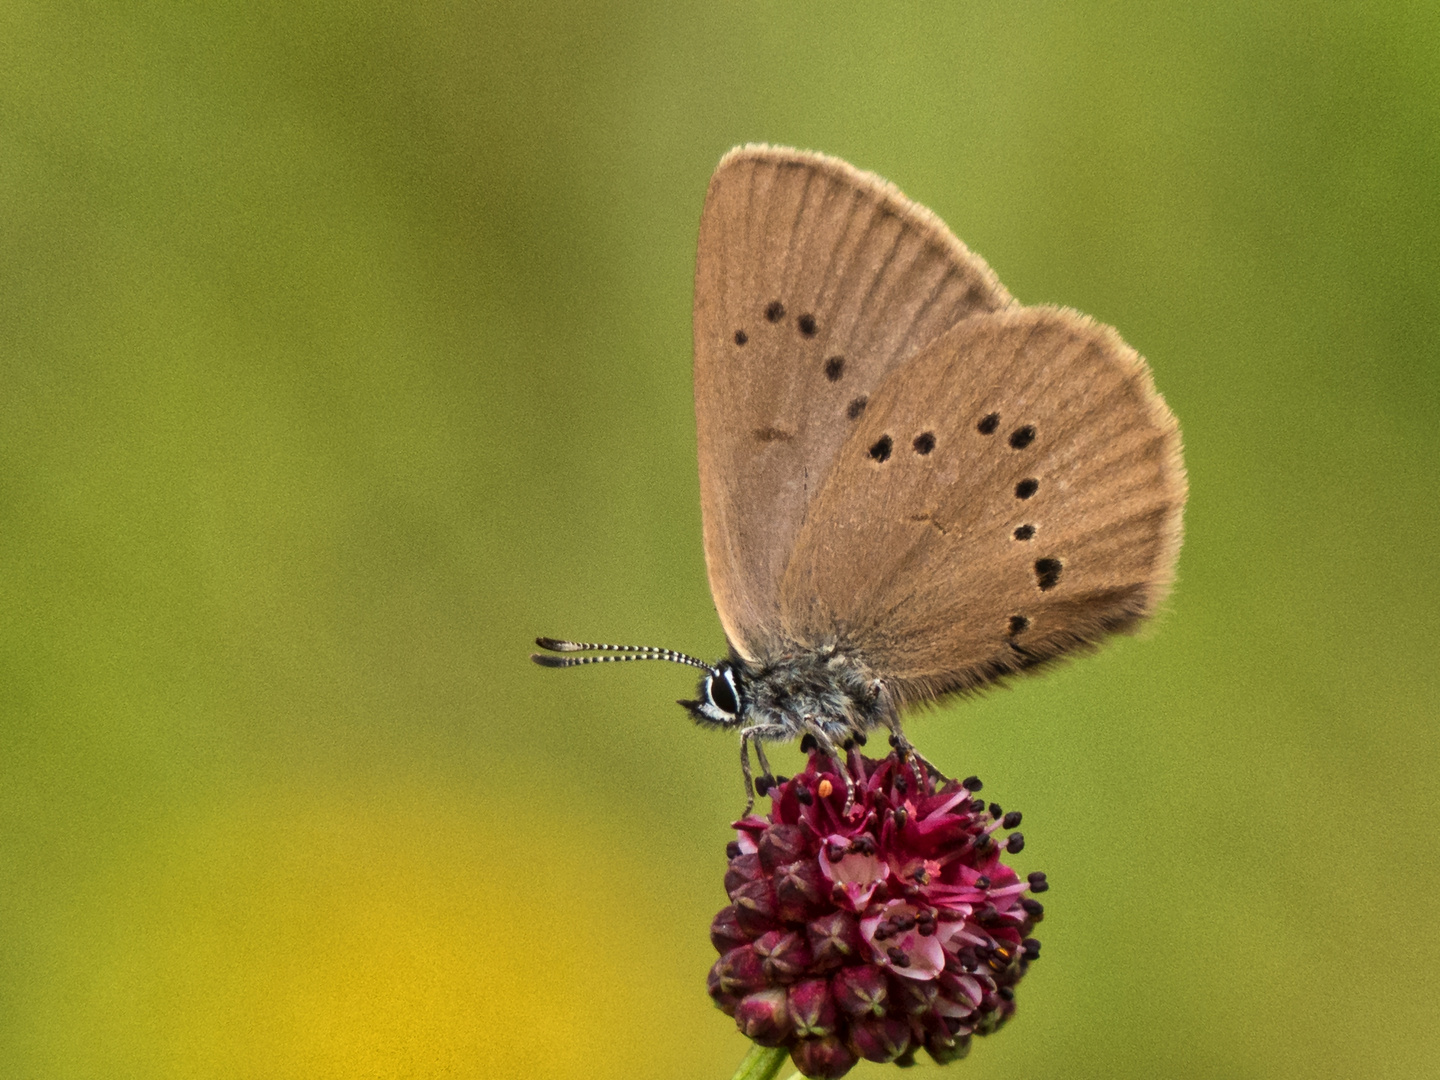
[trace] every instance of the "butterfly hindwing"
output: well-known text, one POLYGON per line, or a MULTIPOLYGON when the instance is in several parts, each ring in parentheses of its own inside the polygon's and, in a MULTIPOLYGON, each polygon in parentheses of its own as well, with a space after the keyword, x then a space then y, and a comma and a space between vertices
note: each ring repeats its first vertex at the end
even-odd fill
POLYGON ((1185 488, 1177 424, 1153 385, 1145 362, 1110 329, 1067 309, 1015 307, 965 320, 890 374, 873 393, 806 514, 781 589, 782 633, 803 648, 841 639, 887 679, 901 704, 975 687, 1129 627, 1154 608, 1170 582, 1179 543, 1185 488))
POLYGON ((705 548, 712 592, 728 638, 743 655, 754 658, 781 642, 780 584, 810 503, 819 494, 839 450, 872 408, 872 396, 887 376, 941 334, 971 315, 1003 309, 1013 301, 984 262, 965 248, 934 215, 879 178, 833 158, 782 148, 748 145, 725 156, 711 180, 699 234, 694 318, 696 411, 705 548))

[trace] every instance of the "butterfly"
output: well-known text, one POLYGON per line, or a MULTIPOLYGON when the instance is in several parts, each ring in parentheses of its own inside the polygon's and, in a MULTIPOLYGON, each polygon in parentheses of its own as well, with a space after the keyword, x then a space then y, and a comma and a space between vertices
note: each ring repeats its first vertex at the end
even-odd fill
POLYGON ((700 725, 738 730, 748 813, 755 796, 748 746, 757 750, 763 795, 772 777, 762 744, 796 738, 843 764, 842 753, 882 726, 900 751, 918 754, 900 729, 905 709, 980 688, 1128 630, 1156 609, 1173 578, 1187 490, 1177 421, 1155 389, 1146 362, 1110 328, 1070 309, 1016 303, 989 267, 931 213, 884 180, 833 157, 781 147, 748 144, 725 154, 710 182, 699 231, 694 310, 694 379, 704 547, 711 589, 730 653, 712 665, 673 650, 538 638, 534 661, 550 667, 659 658, 704 669, 695 700, 679 702, 700 725))

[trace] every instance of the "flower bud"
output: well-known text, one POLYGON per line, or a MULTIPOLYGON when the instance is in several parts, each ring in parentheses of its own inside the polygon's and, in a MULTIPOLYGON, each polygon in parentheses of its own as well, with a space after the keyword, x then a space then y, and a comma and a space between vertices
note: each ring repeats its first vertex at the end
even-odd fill
POLYGON ((763 972, 771 983, 788 983, 805 973, 811 963, 811 954, 803 936, 796 931, 769 931, 756 940, 753 947, 761 959, 763 972))
POLYGON ((795 861, 807 852, 808 840, 805 829, 797 825, 773 824, 761 836, 758 843, 758 856, 765 870, 772 872, 781 866, 795 861))
POLYGON ((819 1038, 802 1039, 791 1047, 791 1058, 797 1069, 807 1077, 834 1080, 845 1075, 856 1064, 857 1058, 835 1034, 819 1038))
POLYGON ((889 994, 887 977, 881 969, 873 965, 856 965, 842 968, 831 978, 832 991, 837 1005, 844 1014, 854 1017, 880 1017, 885 1015, 889 994))
POLYGON ((732 948, 748 943, 750 939, 740 928, 737 920, 735 907, 731 905, 720 910, 712 921, 710 932, 711 941, 717 951, 723 954, 732 948))
POLYGON ((849 1027, 848 1046, 858 1056, 878 1063, 889 1063, 904 1054, 911 1047, 912 1035, 909 1024, 897 1018, 872 1016, 853 1021, 849 1027))
POLYGON ((737 1025, 743 1034, 761 1046, 778 1047, 786 1044, 792 1037, 794 1029, 789 1010, 786 992, 778 987, 753 993, 740 1000, 734 1014, 737 1025))
POLYGON ((802 1037, 817 1037, 829 1034, 835 1029, 837 1014, 828 981, 824 979, 809 979, 798 983, 789 989, 790 1012, 797 1034, 802 1037))

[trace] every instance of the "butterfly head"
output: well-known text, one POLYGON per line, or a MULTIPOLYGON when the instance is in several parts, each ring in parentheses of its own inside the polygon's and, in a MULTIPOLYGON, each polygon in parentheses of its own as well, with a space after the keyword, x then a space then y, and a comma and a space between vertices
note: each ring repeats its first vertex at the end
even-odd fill
POLYGON ((731 661, 725 660, 719 663, 702 678, 697 688, 698 700, 682 700, 677 703, 686 709, 697 723, 703 726, 730 727, 740 724, 748 706, 747 680, 743 669, 731 661))

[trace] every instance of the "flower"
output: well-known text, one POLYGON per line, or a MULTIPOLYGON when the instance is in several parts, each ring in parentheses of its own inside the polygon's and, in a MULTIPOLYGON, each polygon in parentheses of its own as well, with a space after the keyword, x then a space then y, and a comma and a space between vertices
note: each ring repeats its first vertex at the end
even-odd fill
POLYGON ((1043 872, 1021 879, 1000 857, 1021 852, 1025 838, 1014 830, 1022 816, 978 799, 979 779, 939 782, 911 755, 871 759, 852 752, 847 760, 856 802, 845 815, 846 783, 833 759, 816 751, 802 774, 768 785, 772 808, 768 818, 752 815, 734 824, 739 838, 729 844, 725 888, 731 901, 712 922, 711 939, 720 955, 709 974, 709 993, 743 1033, 762 1046, 788 1048, 795 1066, 807 1077, 841 1077, 861 1058, 909 1065, 920 1048, 941 1064, 966 1056, 972 1036, 992 1033, 1015 1013, 1014 988, 1040 951, 1031 929, 1043 916, 1043 906, 1029 895, 1049 888, 1043 872))

